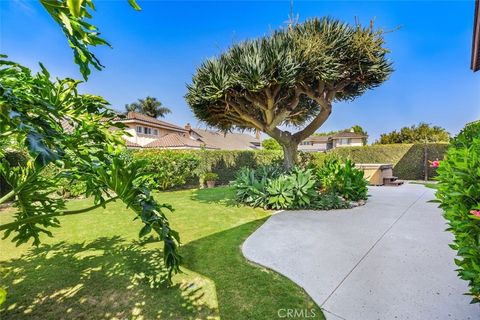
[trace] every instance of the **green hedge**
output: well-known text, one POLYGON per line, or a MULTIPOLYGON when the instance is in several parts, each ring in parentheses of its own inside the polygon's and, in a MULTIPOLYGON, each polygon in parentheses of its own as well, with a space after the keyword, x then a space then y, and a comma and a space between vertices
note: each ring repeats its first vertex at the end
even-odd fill
MULTIPOLYGON (((158 161, 158 157, 165 157, 164 161, 175 161, 170 155, 175 154, 182 154, 195 155, 199 160, 199 164, 192 176, 185 184, 189 186, 197 186, 201 175, 208 172, 213 172, 219 175, 219 184, 225 184, 235 179, 236 172, 243 167, 248 167, 254 169, 264 165, 281 164, 283 160, 283 152, 274 150, 241 151, 186 150, 138 150, 133 152, 136 159, 142 159, 146 161, 158 161)), ((304 166, 321 166, 327 154, 334 153, 345 159, 349 158, 356 163, 392 163, 394 167, 394 174, 401 179, 419 180, 424 178, 424 144, 398 144, 396 145, 375 145, 371 146, 339 148, 325 153, 300 153, 300 163, 304 166)), ((428 160, 442 159, 449 144, 427 144, 428 160)), ((429 174, 432 178, 435 174, 433 169, 429 167, 429 174)), ((181 187, 185 185, 176 185, 172 187, 181 187)))
MULTIPOLYGON (((331 153, 336 154, 342 158, 349 158, 356 163, 390 163, 394 165, 393 172, 399 179, 412 180, 422 180, 425 176, 424 153, 425 144, 392 144, 390 145, 375 145, 359 147, 351 147, 339 148, 331 150, 327 154, 331 153)), ((447 143, 435 143, 433 144, 427 144, 427 159, 432 161, 436 159, 442 160, 445 153, 448 147, 447 143)), ((326 155, 325 153, 316 153, 312 155, 311 163, 317 166, 321 166, 326 155)), ((428 175, 431 180, 436 174, 435 169, 428 166, 428 175)))
POLYGON ((169 157, 173 152, 179 154, 195 155, 200 159, 200 163, 194 173, 196 178, 188 180, 187 185, 198 184, 199 178, 203 174, 209 172, 213 172, 219 175, 218 183, 225 184, 235 179, 236 172, 243 167, 256 168, 263 165, 278 164, 283 160, 283 153, 280 151, 226 151, 196 150, 167 150, 163 151, 155 150, 140 150, 134 152, 134 158, 138 159, 142 159, 148 162, 161 156, 169 157))
POLYGON ((467 125, 453 141, 444 160, 439 163, 438 190, 436 195, 440 202, 440 206, 444 211, 444 216, 448 222, 448 231, 452 232, 455 238, 450 247, 457 251, 457 257, 453 260, 458 267, 457 271, 461 279, 466 280, 469 285, 473 303, 480 303, 480 169, 480 121, 467 125))

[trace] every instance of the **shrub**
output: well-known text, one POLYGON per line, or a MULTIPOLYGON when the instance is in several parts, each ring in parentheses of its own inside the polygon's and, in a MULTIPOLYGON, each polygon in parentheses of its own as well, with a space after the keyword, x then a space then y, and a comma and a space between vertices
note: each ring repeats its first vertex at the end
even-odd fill
MULTIPOLYGON (((190 173, 177 180, 186 181, 182 184, 177 181, 171 185, 177 187, 188 185, 198 185, 204 174, 210 172, 218 174, 218 184, 226 184, 235 179, 237 172, 244 167, 255 169, 267 167, 278 167, 282 162, 283 157, 282 151, 272 150, 252 150, 238 151, 216 150, 141 150, 128 152, 124 157, 145 161, 147 166, 157 170, 157 158, 161 155, 167 163, 172 159, 176 159, 176 154, 197 158, 198 164, 190 173)), ((392 163, 394 167, 394 174, 401 179, 424 179, 424 145, 398 144, 396 145, 379 145, 359 147, 338 148, 326 153, 312 152, 299 152, 299 161, 298 166, 302 168, 320 168, 326 159, 332 154, 339 156, 342 160, 349 159, 357 163, 392 163)), ((428 160, 442 159, 448 144, 428 144, 428 160)), ((433 177, 435 173, 430 167, 429 176, 433 177)), ((169 166, 166 162, 163 166, 169 166)))
POLYGON ((204 181, 217 181, 219 176, 218 175, 218 174, 210 172, 206 173, 203 176, 204 181))
MULTIPOLYGON (((414 180, 423 180, 425 176, 425 169, 428 168, 428 175, 431 179, 436 176, 435 170, 425 165, 424 153, 425 144, 393 144, 391 145, 376 145, 357 147, 348 147, 332 149, 326 153, 310 153, 305 156, 308 160, 303 160, 310 165, 317 168, 322 166, 326 158, 331 155, 336 155, 343 159, 350 159, 356 163, 389 163, 393 164, 393 174, 401 179, 414 180)), ((442 159, 448 147, 448 143, 431 143, 426 145, 427 151, 427 160, 442 159)))
POLYGON ((208 172, 216 172, 219 176, 219 183, 226 184, 235 179, 237 173, 241 168, 246 167, 254 169, 265 166, 277 166, 282 163, 283 156, 281 151, 263 150, 253 151, 205 150, 191 152, 197 155, 200 159, 200 164, 196 171, 197 175, 201 176, 201 174, 208 172))
POLYGON ((262 148, 265 150, 282 150, 282 148, 281 146, 275 139, 271 138, 267 138, 262 141, 262 148))
POLYGON ((450 247, 456 251, 459 258, 455 260, 460 278, 468 281, 473 302, 480 303, 480 121, 467 126, 454 140, 446 155, 445 159, 441 161, 438 170, 438 190, 436 195, 444 212, 444 216, 448 221, 448 230, 452 232, 455 238, 450 247))
POLYGON ((363 178, 363 171, 355 168, 355 164, 349 158, 342 163, 338 156, 330 156, 325 159, 323 166, 317 170, 317 176, 322 188, 324 192, 329 193, 337 194, 350 201, 366 200, 368 191, 367 186, 368 182, 363 178))
POLYGON ((306 207, 310 205, 313 199, 315 199, 318 195, 316 191, 317 187, 318 186, 312 169, 302 169, 294 168, 288 178, 289 178, 293 193, 293 200, 292 207, 298 208, 302 208, 306 207))
POLYGON ((133 157, 134 161, 143 161, 143 171, 152 174, 156 187, 162 190, 185 185, 188 179, 193 177, 200 163, 199 157, 192 153, 186 152, 179 152, 171 150, 156 150, 143 153, 133 153, 133 157))
POLYGON ((321 193, 315 200, 312 204, 312 208, 314 209, 323 210, 340 209, 344 209, 351 208, 351 207, 350 203, 334 193, 321 193))
POLYGON ((268 201, 266 189, 267 181, 269 178, 266 174, 262 177, 259 177, 257 172, 250 168, 245 167, 239 171, 235 180, 232 184, 236 191, 236 197, 237 201, 255 207, 265 207, 268 201))
POLYGON ((350 207, 349 203, 335 195, 335 198, 327 195, 321 195, 318 191, 318 184, 312 169, 307 169, 295 168, 291 171, 287 173, 280 173, 279 169, 262 167, 256 170, 245 168, 238 173, 237 179, 232 183, 236 190, 236 200, 251 206, 277 210, 282 209, 316 208, 325 210, 350 207))
POLYGON ((275 179, 267 180, 266 190, 267 194, 267 204, 264 206, 273 209, 285 209, 293 207, 294 198, 293 189, 293 185, 291 181, 287 175, 283 175, 275 179))

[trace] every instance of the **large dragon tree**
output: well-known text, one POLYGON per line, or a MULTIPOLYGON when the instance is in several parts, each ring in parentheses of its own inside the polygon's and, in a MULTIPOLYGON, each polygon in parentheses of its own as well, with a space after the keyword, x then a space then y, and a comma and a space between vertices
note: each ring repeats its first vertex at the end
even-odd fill
POLYGON ((279 142, 284 152, 284 166, 289 169, 295 164, 298 144, 311 135, 327 120, 332 111, 332 102, 352 100, 370 89, 378 86, 386 80, 392 71, 391 63, 385 58, 388 51, 384 46, 383 30, 374 30, 373 24, 364 27, 357 23, 352 25, 328 18, 316 18, 275 32, 267 36, 234 45, 218 57, 206 60, 197 70, 188 89, 186 99, 197 118, 209 125, 225 131, 236 129, 251 129, 263 131, 279 142), (297 128, 298 132, 292 133, 284 128, 297 128))

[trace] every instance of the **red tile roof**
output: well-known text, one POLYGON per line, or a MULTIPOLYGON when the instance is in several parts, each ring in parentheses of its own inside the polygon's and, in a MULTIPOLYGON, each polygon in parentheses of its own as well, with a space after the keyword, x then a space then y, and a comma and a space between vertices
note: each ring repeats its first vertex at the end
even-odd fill
POLYGON ((132 142, 128 140, 124 139, 125 140, 125 144, 127 147, 134 148, 141 148, 141 146, 134 142, 132 142))
POLYGON ((215 146, 223 150, 247 150, 258 149, 260 146, 260 140, 250 135, 242 133, 235 132, 225 133, 217 131, 197 128, 191 130, 198 136, 200 140, 206 144, 215 146))
POLYGON ((135 122, 135 121, 143 123, 147 123, 154 126, 168 129, 176 131, 187 132, 187 130, 186 129, 171 123, 154 118, 137 112, 130 111, 123 117, 119 117, 115 119, 116 121, 121 122, 135 122))
POLYGON ((168 134, 160 138, 159 138, 144 146, 144 148, 201 148, 203 147, 209 149, 219 149, 218 147, 211 145, 202 143, 201 141, 194 140, 177 134, 171 133, 173 134, 168 134))

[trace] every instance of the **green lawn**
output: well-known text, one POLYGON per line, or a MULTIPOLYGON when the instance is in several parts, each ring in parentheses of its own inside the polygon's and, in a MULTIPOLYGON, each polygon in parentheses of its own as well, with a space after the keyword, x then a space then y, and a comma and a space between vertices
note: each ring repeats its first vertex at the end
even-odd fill
POLYGON ((421 184, 428 188, 434 189, 438 189, 438 185, 437 182, 426 182, 414 181, 409 182, 412 184, 421 184))
MULTIPOLYGON (((8 286, 8 298, 0 315, 1 319, 133 319, 278 319, 278 309, 306 309, 315 308, 317 319, 324 319, 319 309, 303 290, 287 279, 272 271, 251 264, 243 258, 240 247, 244 240, 262 224, 271 213, 263 210, 234 205, 232 189, 227 188, 208 189, 168 192, 157 194, 158 201, 171 203, 177 211, 169 215, 172 226, 180 232, 182 240, 183 273, 175 276, 173 286, 167 288, 163 279, 161 244, 153 241, 138 242, 139 221, 132 221, 133 214, 118 202, 109 204, 107 209, 100 209, 84 214, 61 218, 62 227, 54 230, 54 238, 45 238, 44 244, 38 248, 26 246, 16 247, 7 240, 0 240, 0 264, 9 271, 2 279, 2 286, 8 286)), ((70 208, 80 208, 90 204, 90 200, 74 200, 69 203, 70 208)), ((0 213, 0 224, 10 221, 9 210, 0 213)))

